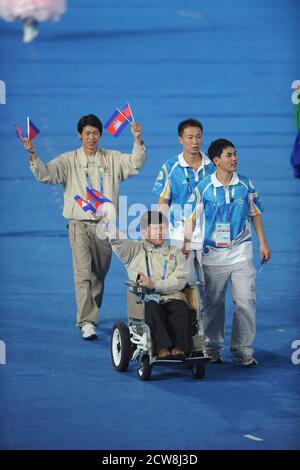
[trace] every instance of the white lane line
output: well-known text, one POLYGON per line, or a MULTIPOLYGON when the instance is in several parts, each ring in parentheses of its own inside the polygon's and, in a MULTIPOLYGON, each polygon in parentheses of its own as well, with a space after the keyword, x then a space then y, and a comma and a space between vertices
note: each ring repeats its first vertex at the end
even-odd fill
POLYGON ((264 440, 256 436, 249 434, 244 434, 246 435, 242 435, 245 437, 252 440, 256 441, 260 442, 258 441, 262 441, 264 440))

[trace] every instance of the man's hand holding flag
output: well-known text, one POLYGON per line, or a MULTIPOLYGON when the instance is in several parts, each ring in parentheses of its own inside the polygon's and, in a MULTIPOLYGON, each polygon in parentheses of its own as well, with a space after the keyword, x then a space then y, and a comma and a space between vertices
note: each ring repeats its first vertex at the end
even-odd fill
POLYGON ((23 137, 21 129, 19 128, 17 124, 15 124, 16 132, 18 138, 23 142, 26 140, 24 139, 32 141, 40 132, 40 131, 37 127, 29 117, 27 117, 27 138, 25 137, 23 137))
POLYGON ((36 153, 35 147, 32 141, 40 132, 40 131, 37 127, 31 120, 28 116, 27 119, 27 137, 23 137, 21 129, 17 126, 19 125, 15 124, 16 132, 18 138, 23 142, 24 146, 25 149, 32 154, 36 153))

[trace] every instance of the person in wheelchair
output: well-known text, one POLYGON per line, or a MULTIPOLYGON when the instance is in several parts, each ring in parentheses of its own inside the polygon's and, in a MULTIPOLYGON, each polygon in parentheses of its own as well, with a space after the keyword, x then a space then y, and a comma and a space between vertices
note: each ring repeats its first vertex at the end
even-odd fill
POLYGON ((187 283, 186 259, 182 252, 174 246, 170 246, 166 241, 168 223, 167 218, 159 211, 148 211, 143 214, 140 220, 140 225, 144 240, 130 240, 119 237, 113 239, 108 230, 107 234, 114 252, 118 256, 125 266, 130 280, 148 288, 148 294, 145 299, 145 321, 150 327, 154 351, 158 359, 164 360, 171 359, 184 359, 191 349, 192 343, 191 313, 188 308, 183 290, 187 283))

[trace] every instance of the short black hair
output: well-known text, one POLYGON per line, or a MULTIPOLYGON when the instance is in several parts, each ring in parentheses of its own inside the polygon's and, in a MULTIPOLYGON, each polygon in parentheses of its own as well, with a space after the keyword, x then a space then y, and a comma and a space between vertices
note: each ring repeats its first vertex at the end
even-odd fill
POLYGON ((163 212, 155 211, 147 211, 141 216, 140 221, 140 226, 141 230, 145 230, 149 227, 148 226, 152 224, 157 225, 163 224, 168 225, 168 220, 166 216, 161 213, 163 212))
POLYGON ((83 130, 83 128, 87 126, 91 126, 97 128, 99 131, 101 136, 102 134, 103 127, 102 123, 98 117, 92 114, 90 114, 88 115, 82 116, 78 122, 77 127, 78 132, 81 134, 83 130))
POLYGON ((203 126, 200 121, 197 120, 192 118, 189 118, 179 123, 178 128, 178 135, 181 136, 182 136, 185 128, 191 127, 195 127, 200 128, 201 132, 203 132, 203 126))
POLYGON ((207 152, 210 159, 213 162, 214 157, 220 157, 224 149, 228 147, 232 147, 235 148, 234 144, 228 140, 223 138, 221 138, 211 142, 207 152))

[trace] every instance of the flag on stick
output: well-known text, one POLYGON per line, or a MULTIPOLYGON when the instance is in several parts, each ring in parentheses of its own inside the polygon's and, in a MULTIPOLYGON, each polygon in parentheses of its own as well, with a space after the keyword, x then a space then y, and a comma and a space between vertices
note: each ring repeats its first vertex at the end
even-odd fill
POLYGON ((99 213, 104 203, 108 202, 112 202, 111 200, 107 198, 95 189, 88 187, 86 187, 86 200, 85 200, 78 195, 74 196, 74 199, 84 212, 90 211, 89 210, 95 214, 99 213))
POLYGON ((98 212, 102 205, 106 202, 113 202, 107 198, 95 189, 88 187, 86 187, 86 199, 89 204, 94 208, 96 212, 98 212))
POLYGON ((131 109, 129 103, 127 103, 121 108, 116 108, 116 110, 109 119, 104 125, 105 128, 108 132, 116 137, 118 137, 120 134, 128 124, 132 124, 133 120, 134 120, 133 117, 131 109))
POLYGON ((18 124, 15 124, 16 132, 18 138, 23 142, 24 142, 24 138, 23 138, 21 129, 16 125, 18 124))
POLYGON ((27 119, 27 136, 30 141, 32 141, 40 132, 40 131, 37 127, 31 120, 28 116, 27 119))
POLYGON ((84 212, 86 212, 90 210, 94 213, 96 213, 96 210, 86 201, 78 195, 77 195, 73 197, 77 203, 81 208, 84 212))

